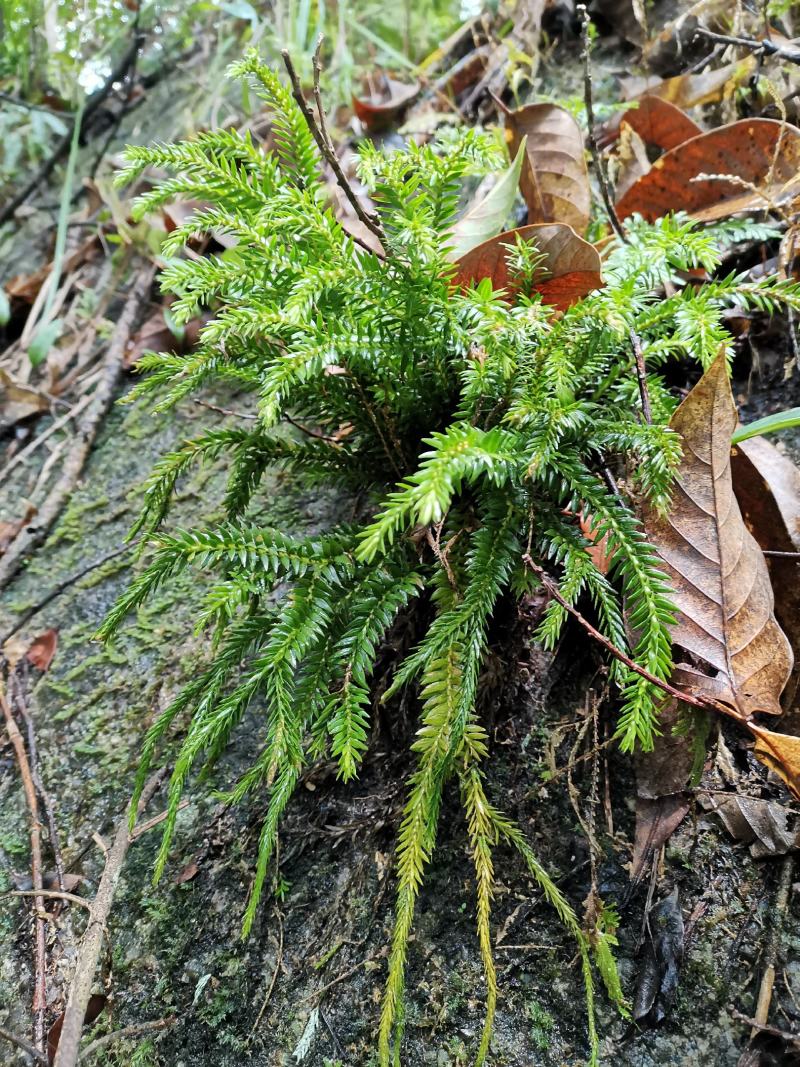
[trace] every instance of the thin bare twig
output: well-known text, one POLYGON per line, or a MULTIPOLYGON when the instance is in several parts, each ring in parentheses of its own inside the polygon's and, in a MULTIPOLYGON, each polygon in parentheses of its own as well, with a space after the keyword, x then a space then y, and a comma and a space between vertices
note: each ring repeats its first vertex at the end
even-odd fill
POLYGON ((283 957, 284 927, 280 911, 276 908, 279 930, 278 945, 275 964, 269 985, 254 1024, 250 1032, 251 1037, 258 1028, 271 998, 282 965, 283 957))
POLYGON ((27 735, 28 749, 32 778, 45 812, 48 830, 48 837, 53 856, 59 890, 64 890, 64 869, 59 836, 55 820, 53 804, 50 795, 44 786, 39 767, 38 752, 33 721, 28 710, 19 674, 21 665, 28 665, 23 659, 9 679, 10 684, 14 685, 14 702, 25 723, 27 735))
POLYGON ((158 1020, 130 1025, 98 1038, 87 1045, 80 1051, 81 1063, 86 1058, 116 1041, 166 1029, 174 1024, 177 1020, 177 1016, 170 1016, 158 1020))
POLYGON ((4 587, 20 568, 25 557, 44 540, 74 488, 82 472, 98 430, 113 401, 124 372, 122 357, 126 343, 139 315, 143 299, 149 289, 155 273, 155 266, 149 263, 140 270, 132 284, 105 355, 103 376, 93 395, 89 410, 79 425, 64 464, 63 472, 32 523, 15 540, 0 561, 0 587, 4 587))
POLYGON ((0 650, 12 636, 18 632, 28 621, 36 615, 54 599, 92 571, 113 559, 127 552, 131 552, 135 549, 137 542, 130 543, 107 553, 82 568, 62 581, 41 600, 22 615, 14 625, 0 640, 0 650))
POLYGON ((47 1067, 48 1061, 46 1056, 27 1041, 0 1025, 0 1038, 21 1049, 36 1062, 47 1067))
POLYGON ((586 6, 582 4, 576 8, 582 23, 582 34, 584 73, 584 101, 587 121, 589 146, 606 212, 613 230, 621 241, 627 242, 627 238, 611 199, 605 169, 596 138, 593 104, 593 93, 591 71, 591 45, 589 33, 590 19, 586 6))
MULTIPOLYGON (((347 198, 360 221, 383 243, 386 239, 380 220, 372 213, 365 210, 343 172, 337 155, 329 136, 326 136, 327 127, 318 123, 313 114, 303 93, 300 80, 288 50, 283 48, 281 55, 292 85, 294 98, 298 105, 321 154, 331 167, 338 184, 347 198)), ((315 54, 314 64, 315 80, 315 98, 319 93, 318 83, 319 73, 319 51, 323 40, 320 36, 315 54)), ((320 114, 325 116, 319 103, 320 114)), ((374 250, 369 250, 374 255, 374 250)))
POLYGON ((757 40, 759 39, 719 34, 708 30, 703 27, 696 27, 695 36, 701 36, 718 44, 744 47, 756 54, 763 56, 776 56, 790 63, 800 65, 800 50, 786 48, 767 39, 757 40))
POLYGON ((785 920, 794 867, 794 855, 790 852, 782 859, 775 904, 772 910, 772 921, 763 959, 763 971, 756 1004, 751 1039, 756 1036, 757 1030, 767 1025, 776 971, 775 962, 780 938, 785 920))
POLYGON ((227 408, 199 399, 195 399, 194 404, 223 415, 248 420, 257 421, 260 417, 255 414, 237 411, 227 408))
POLYGON ((37 892, 35 904, 37 913, 35 917, 34 982, 33 1010, 34 1014, 34 1045, 39 1051, 44 1051, 44 1023, 46 1003, 46 959, 45 922, 38 913, 44 910, 41 895, 42 887, 41 826, 35 785, 23 739, 12 713, 4 691, 0 690, 0 704, 5 718, 8 735, 15 752, 29 813, 31 849, 31 869, 33 888, 37 892))
POLYGON ((65 891, 55 890, 18 890, 10 891, 0 896, 0 900, 12 898, 31 897, 59 900, 77 904, 87 909, 91 910, 91 902, 74 894, 65 891))
POLYGON ((679 689, 643 668, 598 630, 572 605, 561 594, 557 585, 544 569, 535 562, 529 554, 525 553, 522 558, 525 565, 536 573, 544 587, 563 608, 576 619, 583 628, 615 658, 637 674, 658 687, 666 693, 694 707, 706 710, 722 711, 721 706, 714 700, 697 696, 679 689))
POLYGON ((640 339, 632 328, 629 334, 634 354, 636 370, 644 420, 648 425, 652 425, 652 412, 647 384, 646 369, 640 339))
MULTIPOLYGON (((69 988, 60 1039, 53 1067, 75 1067, 79 1058, 79 1049, 84 1019, 105 931, 116 888, 132 837, 127 810, 120 817, 114 841, 108 853, 104 870, 91 910, 90 917, 79 947, 74 974, 69 988)), ((150 778, 143 789, 136 813, 142 812, 163 779, 165 771, 160 771, 150 778)))

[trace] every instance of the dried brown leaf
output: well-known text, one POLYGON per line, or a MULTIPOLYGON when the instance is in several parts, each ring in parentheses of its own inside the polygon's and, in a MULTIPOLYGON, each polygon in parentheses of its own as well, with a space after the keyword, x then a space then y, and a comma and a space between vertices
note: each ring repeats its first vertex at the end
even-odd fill
POLYGON ((353 108, 356 115, 368 131, 375 132, 388 128, 404 109, 419 95, 420 87, 418 82, 405 84, 380 72, 371 76, 365 82, 365 94, 352 97, 353 108))
POLYGON ((44 672, 48 670, 57 650, 58 642, 58 631, 54 629, 49 629, 36 637, 28 649, 26 655, 29 662, 40 671, 44 672))
POLYGON ((712 221, 740 211, 761 208, 784 201, 800 190, 800 129, 771 119, 748 119, 726 125, 695 137, 664 154, 617 202, 617 211, 622 219, 637 212, 650 222, 673 211, 684 210, 703 221, 712 221))
MULTIPOLYGON (((756 437, 738 444, 731 454, 733 486, 747 526, 764 551, 800 552, 800 470, 765 437, 756 437)), ((784 731, 796 734, 800 733, 800 709, 797 698, 800 691, 800 561, 794 558, 767 556, 767 562, 775 597, 775 616, 791 643, 795 656, 795 666, 782 700, 786 714, 783 721, 784 731)))
POLYGON ((646 94, 639 99, 637 107, 629 109, 622 116, 621 123, 629 125, 646 144, 668 151, 701 134, 702 130, 680 107, 657 96, 646 94))
POLYGON ((784 854, 800 847, 800 833, 789 828, 789 818, 793 813, 775 802, 762 799, 716 793, 707 796, 699 795, 699 802, 705 810, 716 813, 729 833, 736 839, 749 845, 752 856, 757 859, 784 854))
POLYGON ((462 286, 473 285, 484 278, 491 278, 494 288, 504 288, 512 299, 518 289, 509 271, 508 262, 509 250, 513 250, 516 236, 535 245, 538 252, 544 256, 542 281, 534 283, 534 289, 540 293, 544 302, 563 310, 602 285, 600 256, 595 248, 576 234, 571 227, 560 224, 527 226, 500 234, 473 249, 458 260, 455 284, 462 286))
POLYGON ((647 534, 670 581, 678 613, 672 640, 679 648, 703 661, 712 673, 710 677, 682 664, 681 681, 684 686, 729 705, 740 720, 748 720, 757 713, 781 714, 779 699, 791 672, 793 657, 789 642, 773 616, 774 599, 766 562, 758 543, 746 527, 732 488, 730 441, 738 420, 728 376, 724 349, 676 411, 669 425, 682 437, 683 453, 668 515, 661 515, 647 507, 644 517, 647 534))
POLYGON ((579 235, 586 231, 590 215, 591 197, 582 132, 570 112, 553 104, 531 104, 517 110, 505 112, 506 129, 510 137, 510 151, 513 159, 526 137, 525 159, 520 180, 520 187, 528 207, 528 223, 563 223, 572 227, 579 235))
POLYGON ((654 95, 684 109, 717 102, 733 92, 750 77, 756 65, 756 58, 751 55, 740 60, 695 74, 683 74, 663 80, 650 77, 632 77, 621 80, 625 97, 632 100, 647 95, 654 95))

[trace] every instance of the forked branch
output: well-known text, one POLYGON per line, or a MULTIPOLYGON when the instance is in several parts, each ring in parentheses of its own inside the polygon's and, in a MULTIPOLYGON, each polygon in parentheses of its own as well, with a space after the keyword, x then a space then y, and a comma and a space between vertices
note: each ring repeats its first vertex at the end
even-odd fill
MULTIPOLYGON (((315 117, 305 97, 300 80, 288 50, 283 48, 281 55, 292 85, 293 95, 322 156, 330 165, 339 186, 347 198, 358 218, 369 231, 383 243, 386 239, 383 228, 377 216, 364 208, 344 173, 327 128, 319 84, 321 69, 320 54, 323 38, 319 37, 313 59, 314 81, 313 93, 319 114, 319 122, 315 117)), ((374 254, 374 249, 368 248, 370 252, 374 254)))

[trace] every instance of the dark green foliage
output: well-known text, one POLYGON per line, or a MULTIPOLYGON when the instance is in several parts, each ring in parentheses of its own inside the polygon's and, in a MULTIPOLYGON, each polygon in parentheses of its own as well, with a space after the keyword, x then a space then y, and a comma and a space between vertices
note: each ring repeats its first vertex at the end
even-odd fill
MULTIPOLYGON (((431 601, 434 620, 397 670, 384 700, 416 679, 422 711, 405 813, 399 834, 397 916, 379 1039, 381 1062, 388 1065, 402 1015, 404 965, 417 895, 435 844, 443 788, 455 778, 463 799, 476 875, 478 928, 488 987, 488 1012, 478 1063, 487 1055, 496 993, 489 926, 493 885, 492 852, 500 839, 514 846, 577 942, 586 977, 593 1059, 592 953, 613 998, 622 1003, 611 950, 613 922, 585 932, 516 825, 487 800, 488 741, 475 704, 492 615, 501 597, 536 586, 523 558, 526 553, 556 571, 569 604, 588 593, 602 632, 651 674, 665 680, 670 675, 670 591, 634 514, 637 493, 666 507, 680 443, 666 425, 675 402, 656 370, 669 358, 689 356, 705 366, 727 336, 719 323, 722 308, 733 301, 768 311, 783 301, 800 310, 800 290, 790 282, 715 280, 704 288, 682 287, 677 271, 718 265, 721 247, 749 235, 747 222, 702 231, 682 218, 631 226, 631 243, 612 248, 604 271, 606 286, 558 317, 535 297, 510 306, 486 279, 470 292, 454 292, 447 243, 464 174, 496 163, 496 143, 472 131, 451 142, 384 156, 369 146, 361 152, 361 176, 373 196, 386 237, 385 259, 366 252, 345 233, 328 205, 312 140, 285 88, 253 55, 234 71, 250 77, 275 112, 273 155, 233 132, 210 132, 183 144, 129 149, 126 181, 153 163, 176 173, 137 202, 139 216, 178 194, 210 205, 169 236, 167 254, 175 254, 198 231, 224 231, 238 240, 222 257, 172 261, 162 277, 178 321, 212 308, 198 348, 186 357, 148 355, 136 394, 150 393, 159 409, 174 404, 209 380, 230 379, 257 399, 259 421, 242 429, 212 431, 162 459, 147 486, 139 527, 152 534, 156 555, 111 612, 101 631, 106 638, 157 586, 188 565, 218 575, 201 620, 217 627, 217 646, 208 668, 178 696, 147 736, 138 789, 168 729, 185 713, 189 723, 173 771, 158 874, 165 864, 181 796, 192 769, 215 761, 249 707, 263 717, 263 748, 230 795, 236 801, 257 787, 270 795, 244 931, 253 923, 283 812, 306 762, 327 752, 345 780, 356 774, 368 745, 373 709, 370 680, 384 637, 414 597, 431 601), (300 478, 362 490, 368 518, 310 539, 255 525, 247 515, 266 468, 277 463, 300 478), (178 480, 193 461, 228 454, 227 521, 211 528, 159 534, 178 480), (655 424, 642 421, 630 340, 632 329, 642 338, 655 424), (578 514, 614 556, 610 574, 596 570, 578 514), (289 415, 314 431, 303 438, 283 424, 289 415), (666 282, 675 296, 656 296, 666 282)), ((618 736, 623 749, 649 748, 657 731, 659 691, 616 663, 611 671, 621 696, 618 736)), ((566 613, 553 602, 541 622, 540 639, 556 644, 566 613)))

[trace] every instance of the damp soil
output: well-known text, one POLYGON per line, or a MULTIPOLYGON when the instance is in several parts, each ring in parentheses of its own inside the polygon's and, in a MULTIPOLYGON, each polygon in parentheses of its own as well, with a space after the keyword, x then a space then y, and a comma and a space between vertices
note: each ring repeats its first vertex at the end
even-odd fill
MULTIPOLYGON (((244 1064, 374 1065, 375 1040, 393 909, 392 855, 408 767, 403 754, 413 725, 402 717, 378 728, 360 781, 342 786, 329 765, 309 769, 286 820, 275 879, 249 941, 238 936, 265 802, 260 797, 236 811, 224 807, 212 790, 228 788, 260 744, 263 723, 256 709, 207 784, 194 784, 179 819, 172 858, 158 886, 150 879, 159 833, 156 827, 132 845, 111 917, 108 947, 96 989, 112 996, 95 1032, 174 1015, 177 1022, 157 1037, 119 1043, 102 1054, 108 1065, 229 1067, 244 1064)), ((124 555, 93 572, 47 606, 18 636, 22 644, 48 628, 58 629, 58 652, 46 675, 30 670, 28 704, 67 868, 86 880, 78 891, 90 897, 103 867, 94 832, 108 840, 128 798, 143 733, 182 682, 195 674, 207 653, 205 640, 192 636, 192 619, 204 593, 204 575, 187 571, 133 618, 109 649, 93 643, 92 633, 138 563, 124 555)), ((606 801, 596 813, 596 833, 604 852, 598 875, 600 892, 621 914, 619 957, 625 992, 632 997, 640 962, 644 907, 677 887, 682 913, 696 916, 674 1007, 658 1029, 634 1029, 598 994, 605 1063, 638 1065, 736 1064, 749 1031, 734 1013, 753 1014, 781 860, 756 860, 698 808, 673 837, 654 880, 628 881, 634 818, 632 768, 609 747, 598 769, 606 801)), ((586 687, 602 685, 601 666, 579 631, 568 629, 555 659, 528 643, 523 620, 511 618, 496 647, 493 670, 504 682, 492 689, 493 752, 489 794, 523 825, 541 858, 578 911, 591 888, 589 856, 563 772, 584 716, 586 687)), ((457 796, 449 796, 419 909, 409 961, 403 1064, 469 1065, 480 1033, 485 990, 474 926, 471 869, 457 796)), ((493 917, 501 994, 491 1061, 497 1067, 585 1063, 587 1051, 583 985, 573 946, 512 853, 497 851, 498 888, 493 917)), ((71 572, 120 545, 137 509, 140 482, 158 455, 222 416, 199 406, 157 417, 138 405, 116 408, 103 430, 82 481, 50 539, 0 599, 0 631, 71 572)), ((24 1034, 29 1024, 32 981, 29 907, 22 900, 0 900, 0 1024, 24 1034)), ((0 890, 26 885, 28 850, 24 803, 12 754, 0 751, 0 890)), ((285 478, 272 474, 261 497, 263 520, 294 531, 323 529, 352 504, 331 494, 306 495, 285 478)), ((779 946, 774 1018, 788 1030, 800 1026, 800 905, 795 892, 779 946)), ((59 1009, 85 915, 69 907, 49 929, 53 1019, 59 1009)), ((213 517, 225 480, 214 464, 197 469, 182 485, 172 522, 178 525, 213 517)), ((788 402, 785 385, 751 382, 751 417, 788 402)), ((589 811, 592 760, 574 766, 573 777, 583 816, 589 811)), ((150 805, 149 816, 164 808, 163 790, 150 805)), ((10 1067, 26 1061, 3 1052, 10 1067)), ((224 406, 236 398, 208 396, 224 406)))

